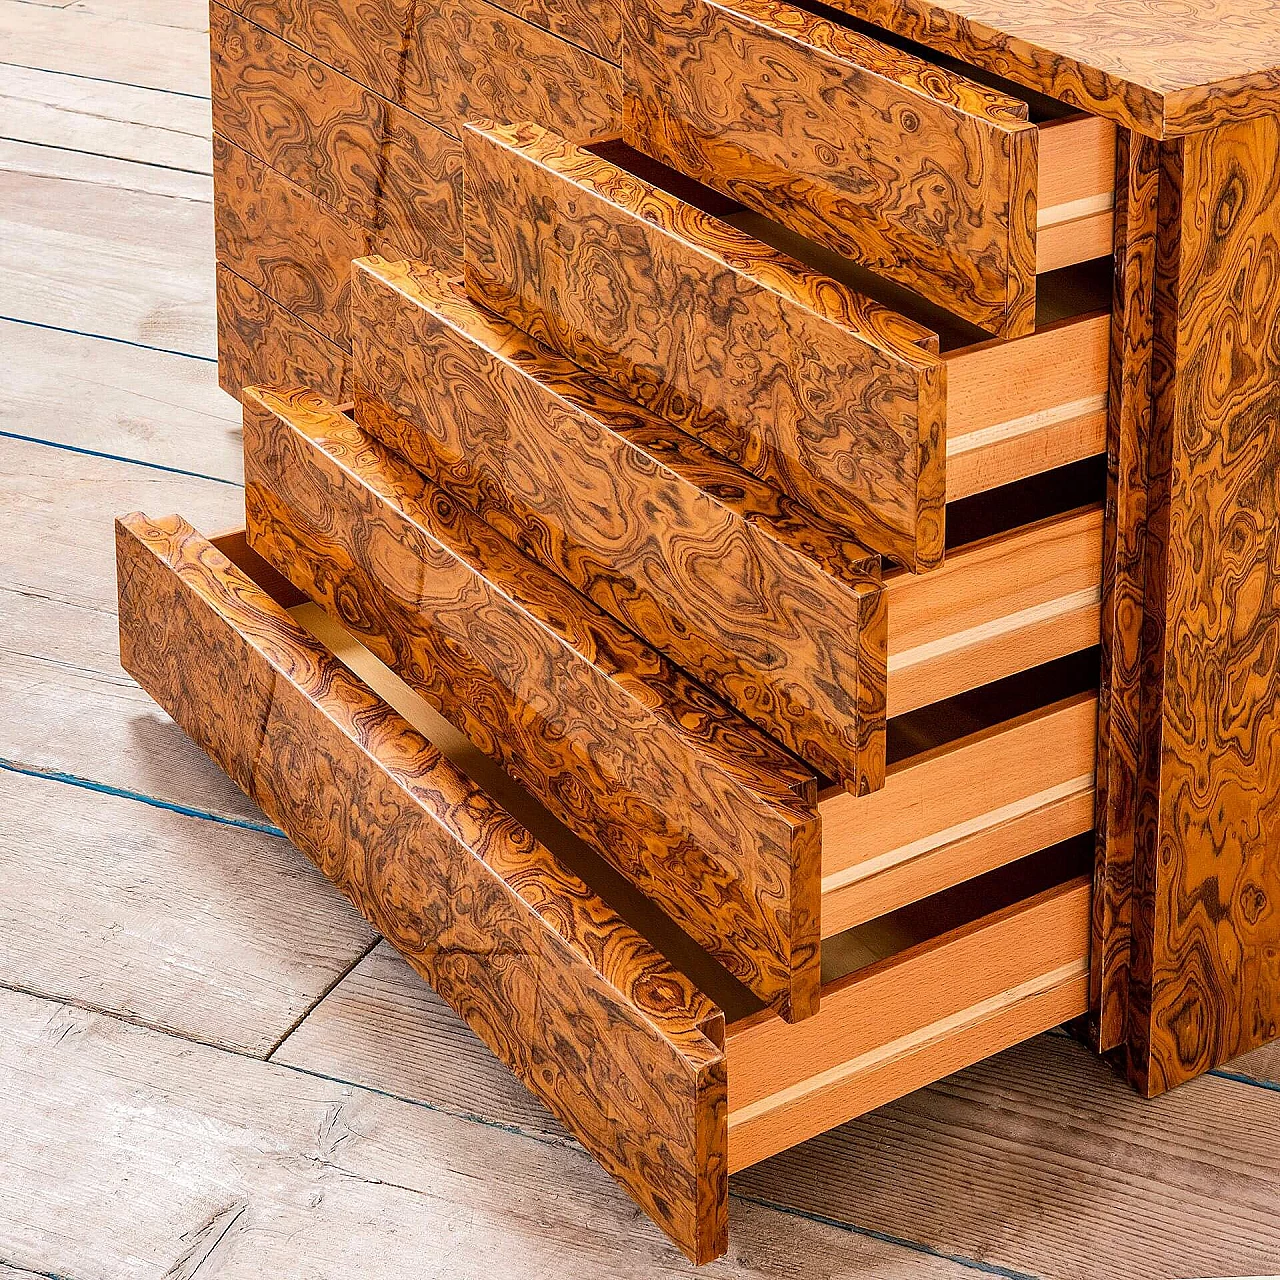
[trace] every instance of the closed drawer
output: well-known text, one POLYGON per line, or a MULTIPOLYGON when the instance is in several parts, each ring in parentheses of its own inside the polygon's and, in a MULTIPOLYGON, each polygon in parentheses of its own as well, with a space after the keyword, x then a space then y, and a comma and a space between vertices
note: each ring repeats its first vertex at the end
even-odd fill
POLYGON ((583 50, 581 37, 561 39, 532 23, 484 0, 435 0, 428 6, 412 0, 380 0, 356 5, 347 0, 228 0, 248 20, 453 135, 465 119, 510 120, 535 119, 572 138, 615 137, 620 126, 621 98, 617 48, 607 53, 612 63, 583 50))
POLYGON ((505 766, 559 818, 676 919, 758 997, 794 1018, 811 1014, 817 985, 819 853, 815 775, 557 577, 545 570, 341 414, 310 395, 247 394, 245 419, 246 515, 250 546, 357 635, 444 715, 505 766))
POLYGON ((990 332, 1008 337, 1030 333, 1035 323, 1036 273, 1111 252, 1111 203, 1114 185, 1114 127, 1091 118, 1055 119, 1041 128, 1014 86, 994 88, 853 28, 773 0, 642 0, 627 7, 624 25, 625 137, 635 147, 895 280, 990 332))
POLYGON ((253 385, 288 387, 304 383, 336 402, 346 402, 351 390, 351 366, 349 352, 298 317, 220 262, 216 269, 217 328, 219 386, 239 400, 245 387, 253 385))
MULTIPOLYGON (((460 232, 461 157, 457 139, 215 2, 210 7, 210 29, 213 127, 215 132, 312 195, 335 214, 375 234, 384 251, 442 263, 457 254, 460 232)), ((305 237, 309 229, 304 225, 293 228, 292 234, 305 237)))
POLYGON ((942 561, 946 503, 1101 451, 1105 432, 1107 318, 1094 312, 1050 322, 1027 338, 991 343, 949 334, 946 350, 925 323, 861 292, 602 157, 526 125, 466 132, 468 187, 464 259, 469 293, 489 309, 839 526, 866 545, 918 571, 942 561), (948 458, 954 440, 956 455, 954 494, 948 458))
POLYGON ((490 1047, 696 1261, 722 1253, 726 1240, 726 1095, 722 1013, 614 911, 290 617, 276 601, 182 520, 133 515, 117 523, 122 664, 347 896, 490 1047))
POLYGON ((356 264, 352 326, 358 381, 356 416, 361 425, 545 564, 824 774, 856 791, 876 789, 883 779, 885 635, 879 560, 837 529, 571 363, 468 300, 460 287, 417 265, 370 260, 356 264))

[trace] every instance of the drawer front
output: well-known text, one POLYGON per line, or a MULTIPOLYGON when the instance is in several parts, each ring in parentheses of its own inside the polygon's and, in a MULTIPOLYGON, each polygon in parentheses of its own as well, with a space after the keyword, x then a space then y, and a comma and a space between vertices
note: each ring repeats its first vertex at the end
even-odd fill
POLYGON ((553 574, 547 572, 344 417, 309 395, 249 398, 245 416, 246 511, 249 542, 260 555, 368 644, 371 650, 678 922, 759 997, 794 1018, 809 1015, 817 985, 819 855, 814 776, 553 574))
POLYGON ((878 557, 660 418, 612 394, 606 385, 466 299, 459 285, 416 267, 373 259, 356 265, 352 325, 358 384, 357 417, 361 425, 509 537, 819 770, 856 791, 874 789, 883 778, 885 634, 878 557))
POLYGON ((1087 1010, 1091 891, 1088 877, 1081 877, 913 946, 824 987, 820 1014, 796 1027, 762 1017, 729 1028, 726 1039, 729 1068, 729 1168, 735 1172, 1082 1013, 1087 1010))
POLYGON ((216 269, 216 283, 219 385, 232 396, 241 399, 244 388, 255 385, 282 388, 304 383, 336 402, 346 402, 351 390, 349 353, 220 263, 216 269))
POLYGON ((350 305, 351 260, 370 251, 370 234, 360 225, 328 208, 307 192, 217 134, 213 141, 215 175, 214 225, 218 262, 334 343, 349 350, 347 317, 350 305))
POLYGON ((701 1262, 724 1250, 726 1237, 725 1088, 722 1014, 588 888, 290 618, 277 603, 182 520, 133 515, 117 524, 122 665, 288 835, 690 1256, 701 1262))
POLYGON ((1030 333, 1035 323, 1037 132, 1025 103, 847 28, 774 0, 637 0, 624 16, 625 136, 632 145, 913 289, 989 332, 1009 337, 1030 333))
POLYGON ((528 124, 466 132, 467 195, 464 252, 468 289, 477 300, 766 481, 851 531, 860 542, 916 568, 930 567, 942 558, 944 487, 944 378, 932 333, 561 138, 528 124))
POLYGON ((1097 696, 1086 692, 891 764, 882 790, 871 795, 832 794, 819 802, 823 828, 822 933, 825 938, 1088 831, 1093 827, 1097 696))
POLYGON ((452 253, 460 242, 461 154, 458 140, 214 2, 210 8, 210 29, 214 130, 313 195, 332 210, 376 233, 388 253, 438 262, 442 244, 452 253))
POLYGON ((257 24, 454 136, 465 119, 536 120, 575 140, 617 137, 622 120, 619 68, 483 0, 435 0, 428 6, 409 0, 382 0, 369 4, 353 4, 348 0, 232 0, 231 6, 257 24))

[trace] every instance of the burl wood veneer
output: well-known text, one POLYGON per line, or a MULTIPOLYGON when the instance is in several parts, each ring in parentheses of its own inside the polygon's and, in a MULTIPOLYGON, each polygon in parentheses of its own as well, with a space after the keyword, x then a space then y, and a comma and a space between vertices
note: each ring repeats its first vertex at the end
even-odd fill
POLYGON ((1280 671, 1280 516, 1276 482, 1280 363, 1276 282, 1280 253, 1280 119, 1271 115, 1198 133, 1154 148, 1134 146, 1129 157, 1132 198, 1124 260, 1135 284, 1133 305, 1115 327, 1119 402, 1114 423, 1117 523, 1112 574, 1116 601, 1110 639, 1109 786, 1121 788, 1101 852, 1098 880, 1103 1044, 1124 1036, 1131 1077, 1148 1094, 1161 1092, 1280 1033, 1280 863, 1274 854, 1280 795, 1277 705, 1280 671), (1143 563, 1141 614, 1133 602, 1134 560, 1143 563), (1132 837, 1124 825, 1125 803, 1133 807, 1132 837), (1129 732, 1137 696, 1136 741, 1129 732))
POLYGON ((880 559, 822 520, 521 332, 471 303, 459 287, 422 267, 372 259, 356 264, 353 325, 358 377, 356 416, 364 427, 647 640, 825 774, 857 790, 873 790, 884 777, 885 615, 880 589, 880 559))
POLYGON ((265 392, 245 396, 246 526, 251 547, 361 638, 411 685, 544 802, 552 812, 670 913, 756 995, 795 1018, 815 1008, 818 970, 819 835, 814 776, 654 651, 329 406, 309 393, 278 395, 265 392))
POLYGON ((726 1244, 727 1113, 723 1014, 699 990, 385 702, 358 681, 257 585, 182 520, 135 514, 116 522, 122 664, 350 900, 696 1262, 718 1255, 726 1244))
POLYGON ((215 2, 209 8, 214 131, 316 197, 329 209, 372 232, 384 249, 430 261, 437 260, 443 246, 456 246, 460 230, 461 156, 457 140, 399 104, 383 97, 215 2))
POLYGON ((1035 323, 1037 132, 1024 102, 778 0, 637 0, 624 13, 625 137, 638 148, 870 266, 991 332, 1012 337, 1030 332, 1035 323))
POLYGON ((231 0, 230 6, 247 19, 453 136, 468 119, 509 120, 535 119, 578 141, 617 136, 622 109, 617 50, 609 62, 485 0, 435 0, 430 4, 401 0, 355 4, 342 0, 231 0))
POLYGON ((713 449, 850 530, 864 544, 920 569, 939 563, 943 547, 944 459, 944 378, 934 335, 899 314, 824 277, 645 181, 533 124, 466 130, 465 269, 468 289, 477 300, 533 336, 619 387, 625 394, 705 440, 713 449))

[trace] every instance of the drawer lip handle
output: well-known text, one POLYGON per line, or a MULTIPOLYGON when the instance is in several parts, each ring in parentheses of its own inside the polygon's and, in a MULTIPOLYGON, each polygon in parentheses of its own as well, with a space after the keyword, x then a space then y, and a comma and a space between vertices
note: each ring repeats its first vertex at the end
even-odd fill
POLYGON ((179 516, 154 520, 136 512, 116 522, 122 664, 354 903, 692 1258, 701 1262, 722 1253, 727 1243, 726 1078, 723 1013, 386 703, 352 674, 254 582, 179 516))

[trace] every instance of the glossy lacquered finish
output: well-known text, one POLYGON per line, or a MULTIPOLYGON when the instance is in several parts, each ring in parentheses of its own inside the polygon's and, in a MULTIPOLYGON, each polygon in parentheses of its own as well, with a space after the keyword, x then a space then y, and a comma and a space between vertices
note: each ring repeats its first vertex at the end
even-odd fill
POLYGON ((348 897, 659 1223, 698 1262, 723 1251, 726 1233, 726 1082, 723 1015, 705 996, 385 702, 349 673, 260 587, 182 520, 133 514, 117 522, 122 664, 348 897))
POLYGON ((468 290, 476 300, 552 348, 614 384, 621 392, 698 436, 718 452, 846 528, 865 545, 921 569, 937 564, 942 552, 944 377, 933 334, 886 307, 853 292, 615 165, 533 124, 466 131, 467 180, 464 263, 468 290))
POLYGON ((348 628, 545 803, 552 812, 659 903, 753 992, 792 1018, 812 1013, 817 991, 819 840, 814 776, 657 653, 322 401, 306 393, 278 396, 263 392, 246 400, 246 516, 250 546, 348 628))
POLYGON ((356 416, 362 425, 626 625, 645 638, 823 773, 858 791, 877 788, 884 772, 885 615, 880 584, 880 559, 829 524, 502 320, 469 302, 459 285, 418 267, 373 259, 356 265, 353 322, 357 375, 356 416))

